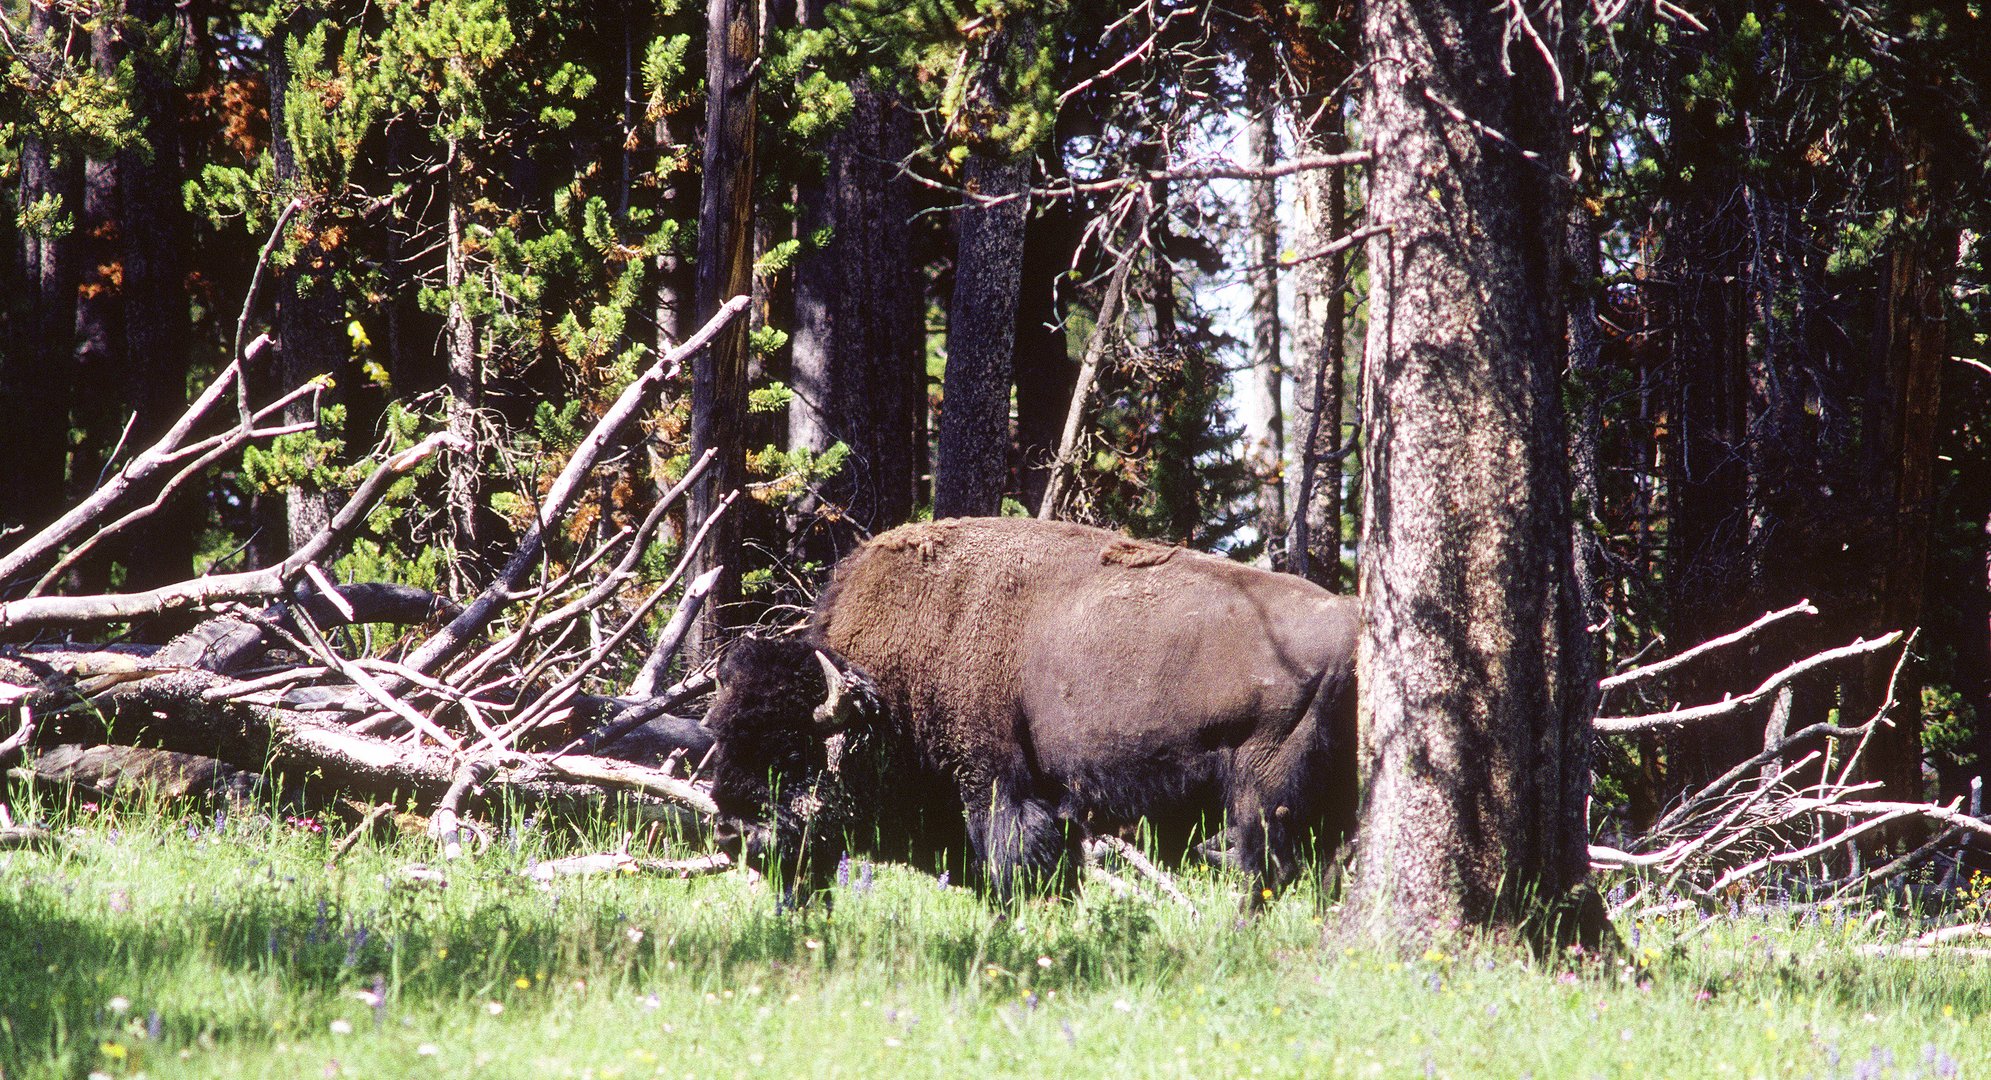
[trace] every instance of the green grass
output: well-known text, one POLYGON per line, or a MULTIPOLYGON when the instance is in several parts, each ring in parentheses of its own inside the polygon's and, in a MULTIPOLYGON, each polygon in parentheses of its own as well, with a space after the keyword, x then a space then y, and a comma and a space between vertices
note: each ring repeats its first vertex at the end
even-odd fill
POLYGON ((447 888, 394 883, 398 868, 435 857, 424 840, 364 843, 328 872, 329 838, 262 815, 239 815, 225 826, 154 807, 89 810, 16 805, 66 832, 61 851, 0 853, 0 1076, 495 1077, 1101 1076, 1264 1077, 1379 1076, 1983 1076, 1991 1069, 1991 963, 1861 959, 1851 947, 1904 927, 1740 917, 1676 940, 1700 920, 1638 928, 1633 960, 1541 965, 1493 948, 1411 961, 1323 946, 1315 896, 1295 891, 1254 922, 1240 923, 1226 882, 1192 873, 1183 881, 1205 916, 1091 892, 1075 902, 1040 902, 1004 919, 971 894, 902 868, 879 866, 871 890, 843 889, 833 911, 779 912, 768 890, 733 874, 687 882, 633 877, 577 878, 542 887, 519 873, 534 859, 607 848, 616 828, 519 830, 477 860, 451 867, 447 888))

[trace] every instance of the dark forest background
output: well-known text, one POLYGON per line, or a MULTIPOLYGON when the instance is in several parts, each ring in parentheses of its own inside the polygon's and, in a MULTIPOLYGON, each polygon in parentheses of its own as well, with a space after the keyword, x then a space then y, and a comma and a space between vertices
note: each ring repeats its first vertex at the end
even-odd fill
MULTIPOLYGON (((465 597, 487 582, 570 449, 634 375, 740 291, 754 303, 592 483, 550 551, 553 569, 644 514, 706 448, 718 448, 710 491, 744 490, 711 550, 728 571, 693 655, 741 625, 792 620, 831 563, 864 537, 919 516, 1010 513, 1070 518, 1212 550, 1353 589, 1368 254, 1358 97, 1377 65, 1360 59, 1352 4, 739 0, 287 2, 12 0, 1 10, 0 521, 31 534, 95 488, 260 333, 272 340, 248 372, 263 400, 317 379, 290 419, 319 422, 208 469, 115 542, 0 584, 5 596, 126 591, 281 561, 368 470, 368 453, 447 428, 470 448, 431 463, 331 569, 342 581, 395 581, 465 597)), ((1568 192, 1565 392, 1581 595, 1608 664, 1681 649, 1805 598, 1820 616, 1646 689, 1653 707, 1742 693, 1791 661, 1859 636, 1919 627, 1886 730, 1866 759, 1900 796, 1958 793, 1991 762, 1991 318, 1986 306, 1991 19, 1977 0, 1605 3, 1585 10, 1579 73, 1554 85, 1574 120, 1569 161, 1533 160, 1568 192)), ((1596 804, 1637 828, 1677 793, 1762 745, 1761 719, 1603 742, 1596 804)), ((1869 714, 1883 703, 1893 659, 1802 681, 1781 723, 1869 714)), ((681 520, 628 586, 628 607, 677 561, 681 520)), ((1515 21, 1506 63, 1532 56, 1526 20, 1515 21)))

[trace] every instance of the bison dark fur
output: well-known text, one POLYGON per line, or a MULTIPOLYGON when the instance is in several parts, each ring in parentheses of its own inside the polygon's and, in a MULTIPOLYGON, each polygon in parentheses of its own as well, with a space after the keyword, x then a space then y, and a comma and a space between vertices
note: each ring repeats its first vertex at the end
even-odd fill
POLYGON ((1227 818, 1231 859, 1268 887, 1291 880, 1303 836, 1318 829, 1330 844, 1354 826, 1354 603, 1298 578, 1078 525, 1017 519, 956 519, 897 528, 866 544, 839 565, 802 638, 740 641, 724 658, 707 724, 716 739, 711 767, 722 844, 781 859, 799 884, 819 883, 845 846, 919 858, 966 848, 981 880, 1000 896, 1072 872, 1079 832, 1119 830, 1146 818, 1166 828, 1227 818))

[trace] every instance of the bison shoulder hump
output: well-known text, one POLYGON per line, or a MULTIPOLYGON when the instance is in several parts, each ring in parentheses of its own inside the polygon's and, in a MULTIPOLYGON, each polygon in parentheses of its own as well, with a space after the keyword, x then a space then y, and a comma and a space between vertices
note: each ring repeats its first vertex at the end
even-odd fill
POLYGON ((1108 543, 1100 552, 1100 562, 1104 565, 1117 565, 1131 567, 1149 567, 1163 564, 1175 556, 1182 548, 1121 538, 1108 543))

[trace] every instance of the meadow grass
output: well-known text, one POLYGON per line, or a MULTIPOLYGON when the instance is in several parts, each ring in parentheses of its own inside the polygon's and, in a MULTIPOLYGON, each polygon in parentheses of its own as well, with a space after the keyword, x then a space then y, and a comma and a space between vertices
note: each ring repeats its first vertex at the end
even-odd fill
POLYGON ((1904 932, 1904 924, 1769 914, 1624 927, 1628 957, 1543 963, 1493 947, 1408 959, 1323 945, 1320 898, 1306 888, 1287 893, 1257 920, 1239 921, 1232 882, 1195 872, 1181 882, 1204 914, 1093 890, 1072 901, 1039 901, 1005 916, 972 894, 906 868, 856 863, 832 910, 780 911, 771 889, 732 873, 687 882, 625 875, 570 878, 542 886, 522 874, 536 860, 610 847, 619 830, 614 819, 552 829, 517 818, 482 857, 450 866, 446 888, 406 882, 397 871, 435 855, 421 838, 364 842, 328 871, 330 835, 265 812, 220 819, 147 804, 100 808, 15 803, 17 812, 44 817, 65 835, 59 851, 0 853, 0 1076, 485 1077, 946 1077, 1698 1076, 1991 1076, 1991 963, 1863 959, 1855 945, 1904 932))

